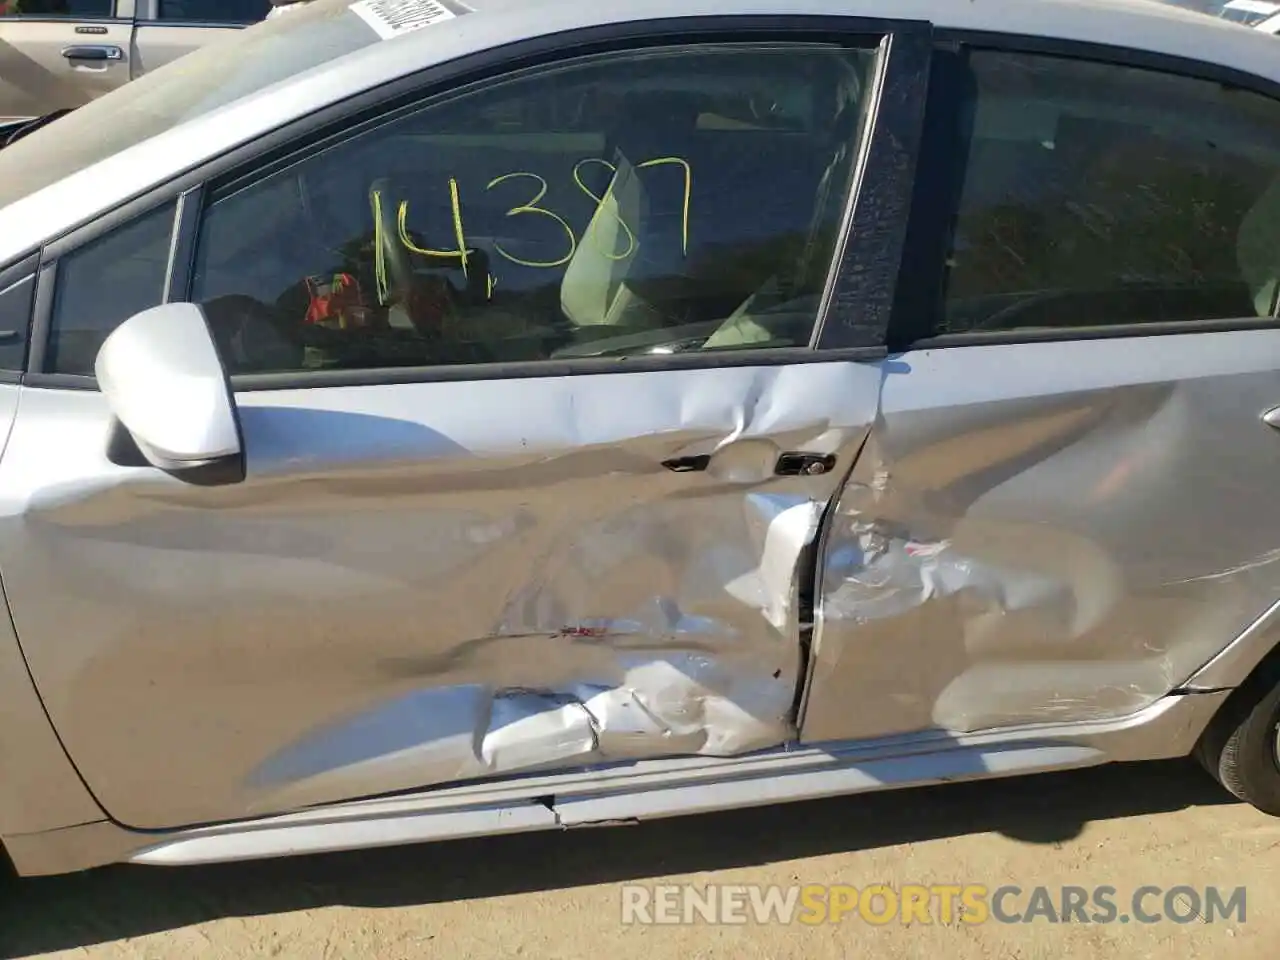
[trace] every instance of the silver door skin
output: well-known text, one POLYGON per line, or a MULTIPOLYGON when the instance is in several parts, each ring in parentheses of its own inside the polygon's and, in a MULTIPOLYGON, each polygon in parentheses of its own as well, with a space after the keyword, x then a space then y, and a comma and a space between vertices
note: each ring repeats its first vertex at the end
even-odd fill
POLYGON ((800 556, 870 426, 879 390, 878 366, 836 362, 573 377, 253 392, 240 395, 249 479, 233 488, 195 487, 146 469, 113 466, 104 456, 109 416, 100 393, 26 389, 0 476, 0 556, 16 627, 55 726, 96 798, 118 822, 153 828, 271 813, 303 805, 526 770, 680 754, 730 755, 795 740, 794 709, 803 663, 796 601, 800 556), (834 454, 838 466, 822 475, 775 476, 780 453, 834 454))
POLYGON ((1271 480, 1280 476, 1280 434, 1261 418, 1280 403, 1280 330, 1254 331, 944 348, 909 352, 889 362, 877 422, 826 530, 815 626, 813 676, 801 733, 805 742, 884 737, 921 731, 965 732, 1051 722, 1086 721, 1130 715, 1177 688, 1280 597, 1280 517, 1271 480))

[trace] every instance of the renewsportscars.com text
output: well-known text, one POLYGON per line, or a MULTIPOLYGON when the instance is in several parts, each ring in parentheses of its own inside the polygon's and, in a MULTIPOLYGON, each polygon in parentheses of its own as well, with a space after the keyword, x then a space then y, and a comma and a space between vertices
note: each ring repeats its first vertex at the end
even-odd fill
POLYGON ((626 885, 621 888, 623 924, 790 924, 813 925, 849 922, 873 924, 1027 924, 1031 923, 1126 924, 1246 922, 1246 888, 1147 885, 1123 892, 1112 886, 1037 886, 966 884, 910 884, 899 886, 804 885, 780 886, 738 885, 626 885))

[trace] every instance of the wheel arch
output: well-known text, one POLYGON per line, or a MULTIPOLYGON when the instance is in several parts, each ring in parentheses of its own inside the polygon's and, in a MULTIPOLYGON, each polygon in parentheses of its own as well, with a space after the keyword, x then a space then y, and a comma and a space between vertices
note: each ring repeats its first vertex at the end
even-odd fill
POLYGON ((1180 686, 1178 692, 1192 693, 1238 689, 1257 680, 1253 678, 1270 675, 1268 671, 1280 669, 1280 601, 1279 599, 1235 639, 1195 672, 1189 679, 1180 686))
POLYGON ((0 848, 6 837, 40 832, 103 819, 103 811, 88 791, 65 751, 45 711, 29 673, 10 619, 7 602, 0 593, 0 772, 0 848))

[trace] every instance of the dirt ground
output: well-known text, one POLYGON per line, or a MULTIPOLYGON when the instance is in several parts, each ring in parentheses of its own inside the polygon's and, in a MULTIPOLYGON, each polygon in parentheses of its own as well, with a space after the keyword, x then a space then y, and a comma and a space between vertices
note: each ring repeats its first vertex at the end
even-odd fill
POLYGON ((0 892, 0 957, 124 958, 425 958, 708 958, 1041 958, 1084 957, 1272 959, 1280 933, 1280 823, 1232 801, 1187 762, 1110 768, 984 784, 966 784, 610 828, 203 868, 115 867, 69 877, 9 881, 0 892), (1246 919, 1150 924, 953 924, 871 926, 857 919, 825 925, 641 926, 622 924, 621 883, 771 884, 951 883, 1114 886, 1121 906, 1142 885, 1247 887, 1246 919))

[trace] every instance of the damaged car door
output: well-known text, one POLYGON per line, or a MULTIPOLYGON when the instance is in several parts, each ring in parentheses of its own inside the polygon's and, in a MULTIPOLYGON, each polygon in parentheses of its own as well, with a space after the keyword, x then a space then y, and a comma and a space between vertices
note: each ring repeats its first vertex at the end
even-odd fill
POLYGON ((931 737, 1049 724, 1075 725, 1130 716, 1176 690, 1280 598, 1280 523, 1266 479, 1280 475, 1280 440, 1272 425, 1280 398, 1280 105, 1273 92, 1225 82, 1211 70, 1094 61, 1088 51, 1032 52, 1012 46, 940 52, 932 74, 931 116, 892 334, 900 353, 886 378, 878 423, 832 516, 820 577, 813 685, 801 731, 808 742, 920 734, 931 737))
POLYGON ((36 369, 61 377, 26 392, 0 476, 7 516, 3 566, 17 630, 53 722, 93 794, 116 821, 144 829, 229 819, 447 782, 645 757, 737 754, 794 740, 794 708, 804 670, 799 596, 803 554, 875 416, 881 369, 822 349, 862 149, 876 137, 877 77, 892 46, 879 34, 827 32, 821 42, 779 36, 628 47, 523 69, 341 130, 264 166, 250 166, 125 222, 94 226, 50 250, 58 283, 36 369), (121 321, 189 284, 233 378, 248 469, 243 483, 199 487, 113 456, 104 441, 112 419, 99 392, 82 389, 104 337, 121 321), (190 277, 169 251, 193 244, 190 277))

